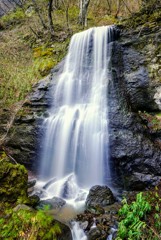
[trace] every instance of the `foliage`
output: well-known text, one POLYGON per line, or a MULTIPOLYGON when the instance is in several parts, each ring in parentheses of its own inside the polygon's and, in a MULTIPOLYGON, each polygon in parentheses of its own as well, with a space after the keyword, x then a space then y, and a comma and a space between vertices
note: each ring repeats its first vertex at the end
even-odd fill
POLYGON ((161 226, 161 183, 152 190, 146 193, 146 195, 151 206, 152 207, 150 215, 149 215, 147 220, 146 220, 148 228, 147 231, 144 232, 145 239, 152 240, 160 240, 161 226))
POLYGON ((60 228, 58 224, 53 222, 53 217, 46 214, 47 213, 43 210, 35 211, 28 209, 22 209, 18 210, 9 210, 8 213, 8 217, 6 218, 0 218, 0 238, 6 240, 17 240, 34 240, 38 239, 45 240, 50 239, 52 240, 57 239, 57 235, 61 233, 60 228))
POLYGON ((142 193, 138 193, 136 197, 136 201, 135 201, 130 204, 127 203, 126 199, 125 199, 122 201, 123 205, 121 209, 119 211, 119 215, 120 215, 122 219, 119 224, 117 240, 123 239, 136 240, 140 239, 143 230, 146 226, 145 219, 147 213, 150 212, 151 208, 151 206, 144 195, 142 193))
POLYGON ((116 239, 117 240, 121 240, 125 239, 132 240, 139 240, 143 239, 154 240, 160 240, 161 226, 161 183, 159 183, 155 188, 143 193, 140 193, 136 195, 136 200, 131 202, 129 198, 129 202, 128 204, 126 199, 122 200, 123 205, 119 211, 120 219, 120 221, 118 229, 118 233, 116 239))

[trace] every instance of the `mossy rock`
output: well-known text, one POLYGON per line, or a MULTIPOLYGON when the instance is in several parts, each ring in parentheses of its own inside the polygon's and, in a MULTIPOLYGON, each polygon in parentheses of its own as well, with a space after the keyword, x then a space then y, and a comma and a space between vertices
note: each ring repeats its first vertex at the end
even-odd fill
POLYGON ((6 158, 4 152, 1 156, 0 161, 0 183, 1 181, 0 188, 0 197, 1 201, 9 202, 13 203, 20 199, 25 201, 27 198, 27 184, 28 178, 27 171, 24 166, 23 166, 19 164, 12 164, 7 157, 6 158))

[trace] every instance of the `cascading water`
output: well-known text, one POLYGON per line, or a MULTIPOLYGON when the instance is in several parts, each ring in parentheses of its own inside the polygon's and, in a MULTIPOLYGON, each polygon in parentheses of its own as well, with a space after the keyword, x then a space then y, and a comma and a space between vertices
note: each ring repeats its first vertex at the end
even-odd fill
POLYGON ((86 196, 84 189, 88 191, 90 187, 96 184, 100 185, 109 183, 111 178, 108 157, 108 100, 107 96, 108 90, 108 82, 110 78, 110 73, 111 43, 114 39, 114 26, 104 27, 94 28, 75 34, 72 38, 66 59, 63 72, 59 77, 56 89, 53 95, 53 104, 50 110, 50 116, 45 120, 44 124, 46 129, 46 133, 42 158, 41 171, 41 179, 48 180, 53 179, 46 189, 49 197, 58 196, 68 199, 83 200, 86 196))

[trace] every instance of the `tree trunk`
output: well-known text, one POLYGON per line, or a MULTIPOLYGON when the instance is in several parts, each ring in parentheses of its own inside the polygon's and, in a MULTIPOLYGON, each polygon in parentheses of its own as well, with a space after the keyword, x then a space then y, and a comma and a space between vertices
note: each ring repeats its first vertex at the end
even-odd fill
POLYGON ((53 6, 52 8, 53 0, 49 0, 48 13, 49 24, 50 34, 51 32, 51 37, 55 36, 54 35, 54 28, 52 16, 53 6))
POLYGON ((90 1, 91 0, 80 0, 80 7, 79 20, 79 24, 83 26, 83 27, 86 26, 87 26, 87 14, 88 8, 90 1))

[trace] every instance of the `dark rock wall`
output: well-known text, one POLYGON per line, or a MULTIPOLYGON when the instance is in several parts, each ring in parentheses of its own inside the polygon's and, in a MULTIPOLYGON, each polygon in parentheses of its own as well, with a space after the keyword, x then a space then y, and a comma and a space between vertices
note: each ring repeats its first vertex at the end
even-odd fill
POLYGON ((147 125, 140 116, 140 111, 146 111, 154 114, 160 112, 160 88, 161 84, 160 79, 159 72, 161 68, 160 59, 160 55, 155 53, 161 43, 158 41, 160 34, 159 28, 154 31, 150 31, 144 32, 142 26, 136 31, 122 31, 120 41, 114 43, 113 47, 112 64, 112 80, 109 84, 109 111, 110 125, 109 129, 110 133, 110 144, 111 166, 116 172, 114 176, 120 176, 124 187, 128 189, 136 189, 140 190, 152 184, 155 184, 161 178, 161 152, 160 147, 155 138, 151 134, 147 125), (155 67, 152 69, 152 62, 155 61, 155 67), (140 37, 141 29, 143 32, 140 37))

